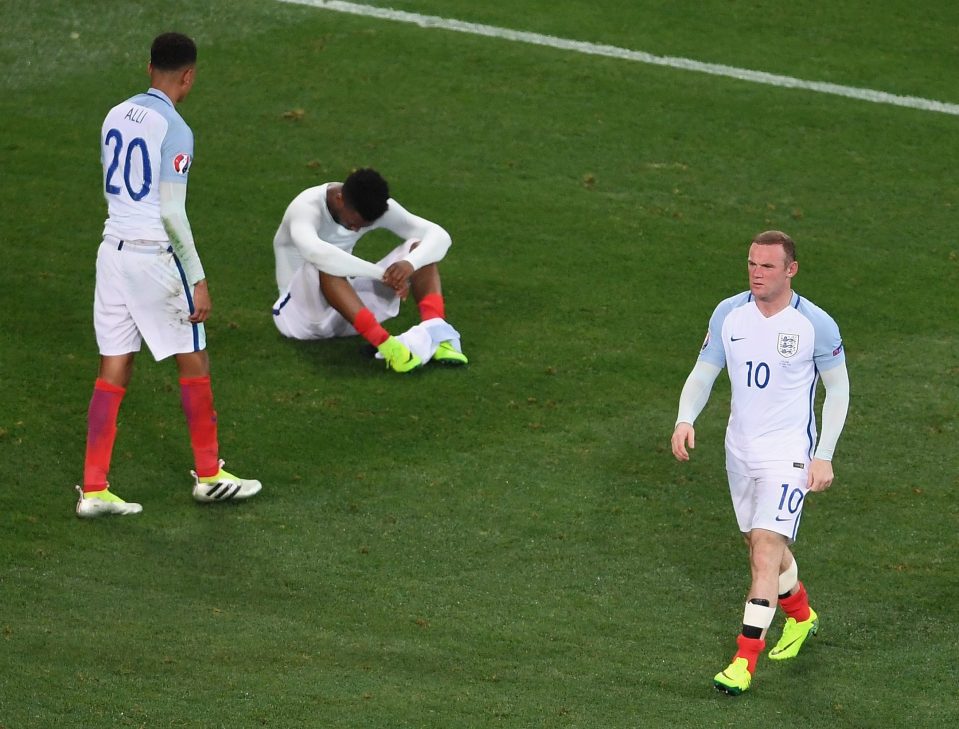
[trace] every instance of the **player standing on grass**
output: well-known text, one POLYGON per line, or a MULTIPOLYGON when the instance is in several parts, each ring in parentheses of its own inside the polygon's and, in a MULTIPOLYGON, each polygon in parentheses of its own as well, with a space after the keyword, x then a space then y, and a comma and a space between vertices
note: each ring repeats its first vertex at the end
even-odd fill
POLYGON ((716 688, 736 696, 749 688, 759 654, 765 649, 764 637, 774 617, 777 599, 787 616, 781 639, 769 653, 771 660, 794 658, 808 636, 818 631, 818 615, 810 608, 805 588, 798 578, 797 564, 789 546, 796 537, 806 493, 827 490, 833 481, 832 456, 847 415, 849 386, 842 343, 837 325, 825 312, 792 291, 791 283, 798 270, 794 241, 780 231, 767 231, 753 238, 748 257, 749 290, 720 302, 710 319, 708 333, 697 362, 683 387, 671 447, 678 461, 690 460, 688 450, 695 446, 694 421, 704 407, 720 370, 726 366, 731 382, 731 412, 726 433, 726 469, 736 518, 749 548, 752 577, 737 650, 729 666, 713 678, 716 688), (822 414, 823 430, 817 445, 814 406, 817 382, 821 376, 826 392, 822 414))
POLYGON ((375 347, 392 372, 408 372, 429 361, 447 365, 463 365, 469 362, 461 350, 459 333, 445 321, 445 308, 437 262, 444 257, 451 244, 450 236, 441 226, 410 213, 390 197, 387 183, 373 168, 354 171, 343 183, 332 182, 302 191, 288 206, 274 239, 279 297, 273 307, 274 323, 284 336, 304 340, 322 339, 359 334, 375 347), (353 247, 365 233, 380 228, 387 229, 406 241, 375 264, 352 255, 353 247), (380 323, 397 315, 401 301, 411 291, 417 303, 422 323, 394 338, 380 323))
POLYGON ((132 374, 134 357, 144 339, 157 361, 173 355, 178 367, 182 402, 195 459, 193 498, 201 502, 248 498, 261 490, 260 481, 241 479, 223 470, 218 454, 217 426, 203 324, 212 308, 207 284, 185 210, 187 179, 193 155, 193 134, 174 107, 189 94, 194 81, 197 52, 193 40, 178 33, 163 33, 153 41, 149 67, 152 88, 119 104, 108 113, 102 126, 101 150, 108 215, 97 259, 94 322, 101 362, 89 409, 83 485, 75 512, 81 517, 136 514, 143 510, 139 504, 125 502, 110 491, 107 479, 115 437, 118 411, 132 374))

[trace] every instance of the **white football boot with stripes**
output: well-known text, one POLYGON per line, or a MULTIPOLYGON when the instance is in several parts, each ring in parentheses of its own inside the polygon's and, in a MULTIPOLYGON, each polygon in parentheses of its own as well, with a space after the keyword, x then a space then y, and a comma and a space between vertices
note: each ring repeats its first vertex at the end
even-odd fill
POLYGON ((93 518, 105 515, 134 515, 142 512, 142 507, 139 503, 127 502, 109 491, 109 487, 99 491, 85 493, 80 485, 74 486, 79 495, 76 510, 77 516, 83 518, 93 518))
POLYGON ((257 480, 242 479, 223 470, 224 460, 219 461, 220 470, 215 476, 199 478, 194 470, 190 473, 196 478, 192 493, 194 499, 199 502, 206 503, 247 499, 257 494, 262 488, 261 482, 257 480))

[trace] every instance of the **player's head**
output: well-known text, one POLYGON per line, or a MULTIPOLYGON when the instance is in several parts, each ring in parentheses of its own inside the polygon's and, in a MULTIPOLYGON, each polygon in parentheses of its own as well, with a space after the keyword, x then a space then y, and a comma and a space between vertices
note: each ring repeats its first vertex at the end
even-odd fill
POLYGON ((763 246, 774 246, 781 245, 785 257, 785 266, 797 260, 795 243, 787 234, 781 231, 773 230, 769 230, 758 234, 752 239, 752 244, 763 246))
POLYGON ((376 171, 370 168, 363 168, 352 172, 343 183, 342 190, 343 201, 347 207, 356 213, 368 224, 372 223, 382 216, 388 208, 389 190, 386 180, 376 171))
POLYGON ((197 57, 197 49, 193 40, 182 33, 169 32, 157 36, 152 43, 149 67, 152 85, 168 94, 173 102, 176 103, 186 97, 192 87, 197 57))
POLYGON ((798 263, 796 259, 795 244, 789 236, 780 231, 771 230, 758 234, 751 242, 748 259, 748 269, 750 290, 756 300, 767 302, 788 302, 788 298, 791 294, 791 280, 798 270, 798 263))
POLYGON ((177 71, 196 64, 197 56, 197 49, 193 40, 187 36, 176 32, 168 32, 157 36, 152 43, 150 63, 152 67, 160 71, 177 71))

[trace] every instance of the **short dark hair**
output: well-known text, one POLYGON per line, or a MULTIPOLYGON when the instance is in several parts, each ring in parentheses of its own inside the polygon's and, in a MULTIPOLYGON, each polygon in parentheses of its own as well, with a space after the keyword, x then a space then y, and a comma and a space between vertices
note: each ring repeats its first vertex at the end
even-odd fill
POLYGON ((388 207, 389 190, 387 182, 376 170, 369 168, 357 169, 349 175, 342 186, 342 192, 345 203, 359 214, 365 221, 372 223, 384 214, 388 207))
POLYGON ((184 34, 173 32, 168 32, 157 36, 152 43, 150 62, 155 69, 163 71, 175 71, 195 64, 197 59, 197 49, 193 40, 184 34))
POLYGON ((787 265, 792 262, 797 260, 796 255, 796 247, 794 242, 786 233, 775 230, 769 230, 756 235, 751 242, 760 245, 782 245, 784 250, 787 265))

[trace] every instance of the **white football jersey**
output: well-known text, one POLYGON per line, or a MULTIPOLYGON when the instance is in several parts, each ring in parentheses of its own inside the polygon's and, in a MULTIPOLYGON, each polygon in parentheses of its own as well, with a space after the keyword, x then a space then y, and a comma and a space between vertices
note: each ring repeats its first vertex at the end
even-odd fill
POLYGON ((193 155, 193 134, 169 98, 162 91, 152 88, 145 93, 136 95, 111 109, 104 120, 101 131, 101 159, 104 175, 104 192, 108 208, 108 217, 105 223, 104 235, 112 235, 123 240, 167 241, 169 237, 163 225, 160 213, 159 182, 186 183, 193 155))
POLYGON ((814 404, 819 371, 838 366, 845 358, 838 326, 828 314, 794 292, 788 307, 768 318, 760 312, 750 292, 745 292, 720 302, 711 317, 707 337, 700 354, 700 359, 727 369, 731 384, 731 411, 726 434, 726 449, 738 458, 749 463, 772 461, 808 461, 816 444, 817 432, 814 404))
POLYGON ((327 191, 331 182, 302 191, 289 205, 274 237, 277 285, 281 294, 287 288, 300 266, 308 262, 333 275, 356 276, 380 279, 384 273, 380 267, 352 255, 356 243, 364 234, 377 229, 388 230, 405 240, 414 239, 420 242, 419 249, 405 256, 415 267, 442 259, 450 245, 450 235, 440 226, 408 211, 392 198, 388 199, 386 212, 369 226, 353 231, 339 224, 333 217, 327 204, 327 191), (331 245, 349 257, 337 256, 335 270, 328 269, 329 255, 323 250, 331 245))

